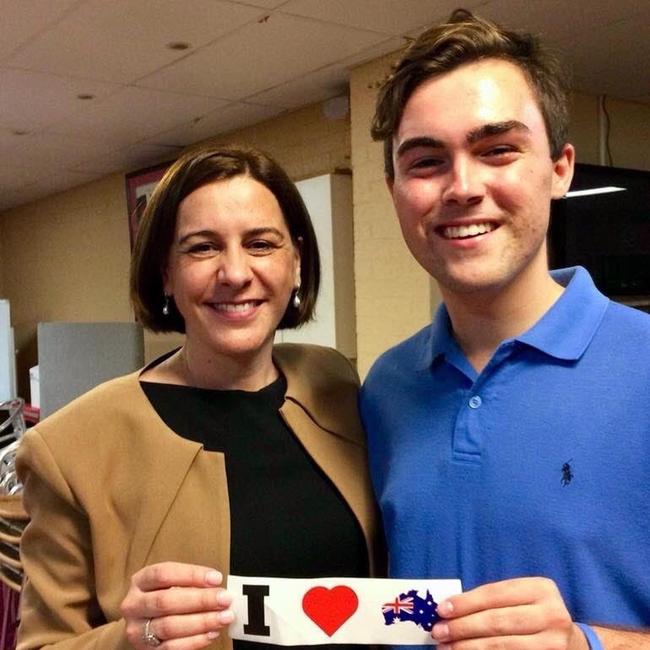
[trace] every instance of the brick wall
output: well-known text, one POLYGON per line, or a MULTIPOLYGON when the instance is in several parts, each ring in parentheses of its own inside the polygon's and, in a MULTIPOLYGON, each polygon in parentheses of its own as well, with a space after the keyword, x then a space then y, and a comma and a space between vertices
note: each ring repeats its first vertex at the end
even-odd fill
POLYGON ((430 321, 432 301, 437 302, 437 288, 432 292, 431 281, 425 271, 414 261, 403 240, 383 174, 383 146, 371 140, 369 130, 374 110, 377 81, 384 77, 390 65, 391 57, 386 57, 352 70, 350 89, 351 107, 354 219, 358 370, 363 377, 372 363, 381 352, 413 333, 430 321))

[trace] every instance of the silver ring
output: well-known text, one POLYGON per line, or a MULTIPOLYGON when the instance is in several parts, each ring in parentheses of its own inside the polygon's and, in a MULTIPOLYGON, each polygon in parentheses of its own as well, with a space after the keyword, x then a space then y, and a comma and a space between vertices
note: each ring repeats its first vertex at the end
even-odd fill
POLYGON ((151 647, 156 647, 161 645, 162 641, 151 629, 152 619, 148 618, 145 622, 143 629, 142 636, 142 642, 151 647))

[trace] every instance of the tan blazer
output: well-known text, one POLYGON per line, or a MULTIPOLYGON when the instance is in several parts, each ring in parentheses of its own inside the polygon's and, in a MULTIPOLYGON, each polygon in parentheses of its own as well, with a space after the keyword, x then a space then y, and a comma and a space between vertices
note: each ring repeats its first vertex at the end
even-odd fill
MULTIPOLYGON (((229 506, 224 457, 221 453, 204 451, 200 444, 179 437, 160 420, 139 385, 139 372, 104 383, 51 416, 25 434, 16 463, 25 486, 24 502, 31 519, 21 541, 22 562, 27 579, 23 592, 18 650, 31 650, 36 648, 122 650, 132 647, 126 642, 119 606, 128 589, 130 577, 144 565, 169 560, 213 566, 227 574, 229 563, 229 506)), ((274 360, 287 379, 287 395, 280 413, 305 448, 343 495, 362 527, 371 559, 375 557, 376 518, 367 471, 364 437, 356 406, 358 379, 347 360, 335 351, 314 346, 282 345, 274 348, 274 360)), ((210 648, 230 649, 232 643, 223 635, 210 648)))

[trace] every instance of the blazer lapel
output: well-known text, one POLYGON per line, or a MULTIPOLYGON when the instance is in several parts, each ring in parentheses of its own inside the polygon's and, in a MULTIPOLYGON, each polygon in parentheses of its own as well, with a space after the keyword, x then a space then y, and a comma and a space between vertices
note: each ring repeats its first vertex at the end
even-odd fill
POLYGON ((226 485, 225 472, 221 455, 205 453, 199 443, 182 438, 169 429, 153 410, 139 384, 135 389, 138 395, 129 414, 133 422, 141 425, 136 435, 130 437, 130 448, 124 462, 134 463, 131 475, 139 477, 133 488, 140 492, 131 500, 138 506, 132 516, 136 517, 127 563, 131 568, 138 568, 150 563, 152 555, 157 562, 162 559, 177 560, 176 553, 178 546, 193 547, 188 538, 194 538, 196 531, 183 530, 197 518, 192 516, 196 509, 206 508, 203 519, 210 519, 202 529, 214 531, 219 529, 215 520, 216 512, 206 500, 207 495, 214 494, 221 480, 226 485), (174 518, 175 522, 180 511, 188 521, 181 520, 172 533, 166 528, 164 534, 159 534, 171 510, 179 500, 193 502, 190 512, 175 507, 174 518), (210 466, 213 472, 205 471, 206 464, 210 466), (145 422, 150 422, 148 426, 141 426, 145 422))

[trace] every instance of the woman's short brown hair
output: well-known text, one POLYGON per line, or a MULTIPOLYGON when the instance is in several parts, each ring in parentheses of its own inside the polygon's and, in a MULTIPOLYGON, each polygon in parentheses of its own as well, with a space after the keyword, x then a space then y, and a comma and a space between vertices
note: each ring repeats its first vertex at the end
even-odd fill
POLYGON ((371 130, 372 138, 384 142, 384 162, 386 176, 394 178, 393 160, 393 138, 399 126, 405 106, 415 89, 426 80, 451 71, 463 64, 487 58, 503 59, 517 65, 526 76, 537 99, 545 124, 553 161, 558 159, 567 140, 568 130, 568 81, 566 72, 557 59, 544 49, 537 38, 531 34, 507 30, 464 9, 455 10, 447 22, 424 31, 406 50, 380 88, 371 130))
POLYGON ((299 192, 284 170, 267 154, 249 147, 226 145, 205 145, 190 150, 173 163, 156 188, 140 222, 132 256, 130 275, 130 297, 137 318, 147 328, 156 332, 185 332, 185 321, 170 299, 168 316, 162 314, 165 298, 163 286, 163 276, 173 241, 179 205, 183 199, 197 189, 209 183, 242 175, 249 176, 267 187, 278 201, 294 244, 300 252, 301 264, 300 306, 295 307, 290 302, 278 328, 296 328, 312 318, 320 282, 320 262, 317 244, 311 220, 299 192))

